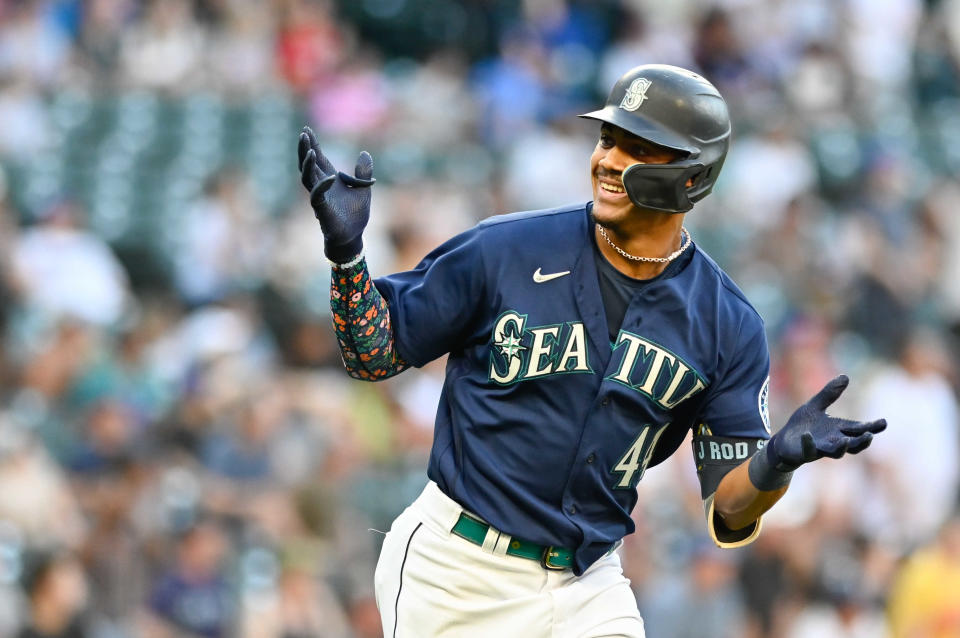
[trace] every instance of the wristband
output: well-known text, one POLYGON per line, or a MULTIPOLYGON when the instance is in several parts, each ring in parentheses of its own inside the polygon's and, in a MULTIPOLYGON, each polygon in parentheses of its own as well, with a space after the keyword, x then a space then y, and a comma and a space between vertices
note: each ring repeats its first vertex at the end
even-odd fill
POLYGON ((328 259, 330 265, 333 270, 347 270, 359 264, 364 258, 364 253, 361 248, 361 252, 352 259, 344 263, 341 263, 328 259))
POLYGON ((777 465, 770 460, 767 453, 767 445, 756 452, 748 462, 748 474, 750 481, 757 490, 764 491, 773 491, 789 485, 793 472, 777 469, 777 465))

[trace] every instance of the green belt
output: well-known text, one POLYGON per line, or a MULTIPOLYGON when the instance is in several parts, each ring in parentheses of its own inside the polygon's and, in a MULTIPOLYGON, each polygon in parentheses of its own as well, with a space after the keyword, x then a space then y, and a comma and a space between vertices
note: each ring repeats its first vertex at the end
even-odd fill
MULTIPOLYGON (((544 546, 513 537, 511 540, 505 554, 538 561, 544 568, 554 570, 563 570, 573 566, 573 555, 571 550, 565 548, 552 546, 544 546)), ((452 531, 453 533, 477 545, 482 546, 490 526, 483 522, 462 512, 452 531)))

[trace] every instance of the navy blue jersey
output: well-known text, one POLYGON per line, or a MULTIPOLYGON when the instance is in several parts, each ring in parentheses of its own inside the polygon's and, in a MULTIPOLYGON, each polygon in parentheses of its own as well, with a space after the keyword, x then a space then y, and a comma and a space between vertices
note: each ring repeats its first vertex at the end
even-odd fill
POLYGON ((591 237, 590 204, 493 217, 440 245, 413 270, 377 279, 374 283, 389 305, 398 351, 406 361, 418 367, 449 352, 428 474, 447 495, 503 531, 536 543, 574 548, 574 569, 578 574, 635 527, 629 515, 637 500, 635 487, 646 469, 673 454, 692 426, 705 425, 715 436, 769 438, 762 393, 769 370, 769 355, 761 318, 725 273, 699 247, 680 272, 651 282, 632 300, 615 341, 610 340, 601 299, 591 237))

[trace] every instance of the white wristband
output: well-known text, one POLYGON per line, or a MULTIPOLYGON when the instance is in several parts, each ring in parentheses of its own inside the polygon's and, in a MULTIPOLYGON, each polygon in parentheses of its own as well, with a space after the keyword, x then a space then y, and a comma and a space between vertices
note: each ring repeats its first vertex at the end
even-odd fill
POLYGON ((341 270, 348 269, 360 263, 364 258, 364 251, 361 251, 360 253, 349 261, 345 263, 338 263, 331 260, 328 260, 333 270, 341 270))

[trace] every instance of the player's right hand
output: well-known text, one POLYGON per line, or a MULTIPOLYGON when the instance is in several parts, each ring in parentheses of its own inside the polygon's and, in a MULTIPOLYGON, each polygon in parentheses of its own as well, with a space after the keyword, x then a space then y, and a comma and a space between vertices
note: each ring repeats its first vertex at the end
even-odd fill
POLYGON ((884 430, 887 426, 885 419, 863 422, 833 417, 826 413, 826 409, 835 402, 847 387, 849 380, 844 374, 832 380, 812 398, 796 410, 784 426, 768 442, 765 449, 768 461, 780 472, 792 471, 801 465, 824 457, 839 458, 847 453, 856 454, 870 445, 873 435, 884 430))
POLYGON ((315 133, 306 125, 299 136, 298 153, 302 184, 310 194, 310 202, 325 238, 324 250, 327 257, 337 263, 345 263, 362 253, 362 233, 369 220, 371 196, 373 161, 369 153, 363 150, 357 161, 354 175, 338 172, 321 151, 315 133))

